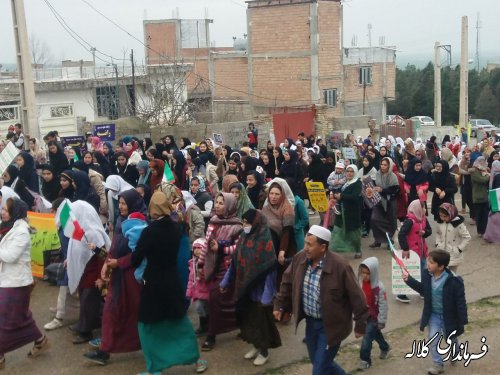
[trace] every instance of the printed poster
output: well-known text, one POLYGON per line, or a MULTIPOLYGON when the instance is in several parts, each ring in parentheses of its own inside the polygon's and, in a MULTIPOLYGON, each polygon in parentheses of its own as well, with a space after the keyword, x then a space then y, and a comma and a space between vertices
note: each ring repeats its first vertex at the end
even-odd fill
MULTIPOLYGON (((395 259, 391 257, 392 261, 392 273, 392 293, 395 295, 401 294, 412 295, 417 295, 419 294, 405 284, 402 278, 402 272, 401 268, 397 263, 395 259)), ((402 256, 402 250, 395 250, 395 252, 400 259, 402 259, 410 275, 416 280, 421 281, 420 264, 420 257, 414 251, 410 250, 410 259, 403 259, 402 256)))
POLYGON ((108 141, 114 141, 115 139, 115 124, 113 123, 109 123, 111 124, 106 124, 94 125, 93 130, 93 134, 94 136, 98 136, 103 142, 108 141))
POLYGON ((7 168, 18 154, 21 151, 11 142, 9 142, 2 152, 0 154, 0 175, 2 175, 7 168))
POLYGON ((76 147, 80 149, 81 150, 85 150, 86 148, 86 140, 84 136, 69 136, 65 137, 61 137, 61 143, 63 147, 68 147, 66 146, 72 147, 76 147))
POLYGON ((326 192, 324 186, 321 182, 305 182, 311 206, 318 212, 326 212, 328 208, 328 200, 326 196, 326 192))
POLYGON ((213 141, 218 145, 223 145, 224 143, 224 139, 222 135, 221 134, 213 133, 213 141))
POLYGON ((29 224, 36 229, 36 232, 31 235, 31 263, 33 276, 39 278, 43 278, 45 265, 44 262, 44 252, 58 249, 61 247, 55 223, 55 214, 51 213, 36 213, 29 210, 28 215, 29 224))
POLYGON ((357 159, 356 151, 352 148, 348 147, 344 147, 343 149, 342 147, 342 152, 344 159, 354 160, 358 160, 357 159))

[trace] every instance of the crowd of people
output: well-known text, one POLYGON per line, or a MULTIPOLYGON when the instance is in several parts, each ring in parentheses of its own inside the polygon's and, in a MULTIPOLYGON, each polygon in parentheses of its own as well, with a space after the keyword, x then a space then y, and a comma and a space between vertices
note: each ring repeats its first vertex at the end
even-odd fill
MULTIPOLYGON (((287 138, 277 145, 269 141, 260 149, 256 125, 249 125, 248 140, 237 150, 208 138, 196 143, 167 134, 156 143, 149 138, 122 137, 114 146, 87 132, 86 148, 63 147, 56 131, 49 132, 42 140, 24 137, 20 123, 9 138, 21 151, 2 176, 2 221, 0 228, 0 368, 6 364, 4 354, 34 341, 30 356, 38 356, 50 346, 46 335, 39 331, 29 311, 29 297, 33 280, 29 267, 29 226, 25 220, 27 210, 41 211, 49 202, 60 226, 61 262, 66 269, 58 280, 59 290, 54 319, 43 326, 47 332, 64 326, 66 294, 78 294, 80 302, 79 322, 69 327, 75 334, 73 344, 89 343, 96 349, 84 354, 88 360, 105 365, 111 354, 143 350, 147 372, 154 374, 175 365, 194 364, 197 372, 205 371, 209 363, 201 359, 196 337, 204 337, 200 351, 214 350, 218 334, 239 329, 241 338, 251 345, 244 357, 258 367, 268 362, 271 350, 282 345, 277 322, 288 322, 292 311, 297 323, 306 318, 306 343, 315 374, 345 373, 333 360, 343 340, 350 334, 354 315, 356 336, 364 335, 359 368, 369 369, 372 340, 378 341, 381 351, 380 358, 386 359, 391 348, 381 334, 387 315, 384 287, 378 277, 378 259, 371 257, 362 261, 357 278, 345 258, 334 253, 351 252, 355 258, 362 258, 361 238, 372 236, 371 250, 397 239, 406 259, 411 249, 420 256, 423 286, 406 275, 405 279, 428 300, 426 268, 435 276, 444 275, 454 282, 453 298, 462 298, 456 273, 470 237, 464 217, 467 206, 478 236, 489 242, 500 243, 500 213, 491 211, 487 191, 500 188, 499 142, 487 138, 473 146, 464 144, 460 137, 444 139, 440 146, 434 136, 427 141, 386 137, 378 141, 347 136, 341 146, 355 149, 356 159, 343 158, 340 150, 328 150, 321 137, 298 135, 297 140, 287 138), (306 208, 307 181, 324 183, 330 210, 320 214, 322 225, 310 225, 309 216, 315 212, 306 208), (68 206, 85 233, 84 239, 71 239, 61 226, 61 209, 68 206), (430 219, 438 224, 435 254, 424 241, 431 234, 430 219), (186 314, 191 303, 200 319, 195 331, 186 314), (462 207, 454 206, 457 192, 462 195, 462 207), (173 179, 165 179, 166 171, 171 171, 173 179), (427 196, 433 194, 429 207, 427 196), (327 296, 323 289, 332 289, 327 296)), ((442 371, 442 363, 434 357, 434 373, 442 371)), ((467 324, 462 311, 456 325, 467 324)), ((411 302, 406 295, 397 295, 399 302, 411 302)))

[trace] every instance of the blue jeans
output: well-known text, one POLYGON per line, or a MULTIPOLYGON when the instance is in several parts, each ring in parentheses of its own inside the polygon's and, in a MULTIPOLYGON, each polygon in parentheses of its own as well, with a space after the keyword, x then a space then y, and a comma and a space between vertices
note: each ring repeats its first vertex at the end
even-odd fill
POLYGON ((310 317, 306 317, 306 343, 309 356, 313 366, 312 375, 347 375, 345 371, 334 361, 334 359, 341 345, 339 344, 333 347, 329 347, 325 330, 321 319, 315 319, 310 317))
POLYGON ((377 322, 370 320, 367 323, 366 331, 364 336, 362 342, 360 350, 360 359, 367 362, 371 365, 371 358, 372 342, 375 341, 377 342, 379 346, 381 351, 388 351, 390 347, 384 338, 382 332, 377 326, 377 322))

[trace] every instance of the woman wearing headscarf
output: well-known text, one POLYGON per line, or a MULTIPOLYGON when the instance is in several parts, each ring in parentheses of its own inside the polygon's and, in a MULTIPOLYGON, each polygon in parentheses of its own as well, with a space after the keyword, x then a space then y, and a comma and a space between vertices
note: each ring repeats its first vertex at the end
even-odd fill
POLYGON ((151 138, 147 137, 146 137, 139 143, 141 150, 141 156, 143 160, 147 160, 146 151, 150 149, 153 145, 151 138))
POLYGON ((138 187, 140 185, 146 185, 150 186, 150 180, 151 174, 149 166, 149 161, 145 160, 143 160, 136 165, 137 169, 139 173, 138 183, 138 187))
POLYGON ((294 233, 295 215, 294 208, 295 202, 295 198, 291 189, 284 179, 280 178, 276 178, 269 183, 269 192, 261 213, 266 217, 272 235, 274 247, 276 252, 278 261, 280 265, 278 268, 278 285, 280 284, 282 275, 286 267, 286 260, 294 256, 297 249, 294 233))
POLYGON ((48 163, 47 162, 47 153, 40 146, 40 141, 39 141, 35 138, 30 138, 29 141, 29 153, 33 158, 35 162, 36 167, 40 165, 48 163))
POLYGON ((404 177, 399 173, 398 166, 393 162, 392 167, 392 172, 396 175, 398 182, 399 186, 399 190, 398 194, 396 198, 396 216, 399 221, 403 222, 405 218, 407 213, 406 208, 407 210, 407 195, 405 190, 405 186, 404 177))
POLYGON ((2 209, 0 229, 2 233, 0 244, 0 263, 1 267, 0 278, 0 370, 5 367, 5 354, 15 350, 33 341, 34 345, 28 354, 29 359, 37 357, 49 348, 48 340, 46 336, 40 332, 33 318, 29 307, 31 294, 34 280, 31 271, 31 229, 27 221, 28 206, 22 201, 16 198, 9 198, 2 209))
MULTIPOLYGON (((500 243, 500 212, 490 212, 488 219, 488 223, 483 238, 488 242, 497 244, 500 243)), ((500 189, 500 161, 497 160, 492 162, 489 190, 500 189)))
POLYGON ((148 373, 157 373, 176 365, 197 364, 197 372, 201 371, 202 365, 206 366, 206 362, 196 362, 199 358, 199 352, 195 334, 190 320, 187 315, 188 304, 185 295, 187 284, 182 282, 181 273, 185 273, 183 268, 188 265, 180 265, 178 261, 181 241, 181 229, 178 224, 171 219, 171 206, 162 192, 154 192, 149 207, 149 212, 152 222, 143 231, 137 243, 136 251, 132 254, 131 266, 138 267, 145 258, 147 263, 143 276, 144 282, 139 302, 138 328, 141 345, 148 373), (164 244, 163 238, 168 238, 168 247, 164 244))
POLYGON ((56 176, 57 176, 69 167, 69 163, 64 151, 60 145, 55 141, 50 141, 47 145, 48 149, 49 163, 54 166, 56 172, 56 176))
POLYGON ((135 165, 129 163, 127 154, 124 152, 118 152, 115 154, 116 160, 116 170, 117 174, 130 184, 135 187, 137 185, 137 181, 139 177, 139 174, 135 165))
MULTIPOLYGON (((101 327, 100 311, 102 300, 100 289, 104 286, 101 277, 101 270, 111 244, 109 237, 104 230, 99 216, 86 201, 78 200, 74 202, 65 201, 69 207, 74 218, 79 224, 86 236, 83 241, 72 238, 72 233, 66 232, 65 235, 69 240, 66 259, 68 279, 68 287, 71 294, 78 292, 80 304, 79 321, 73 327, 78 334, 73 340, 74 344, 86 343, 92 339, 92 331, 101 327)), ((64 202, 56 214, 56 222, 62 226, 64 202)))
POLYGON ((229 174, 229 175, 224 176, 223 180, 222 181, 222 192, 229 193, 230 191, 230 187, 233 183, 238 182, 238 178, 234 175, 229 174))
POLYGON ((191 246, 195 240, 205 237, 205 221, 203 217, 199 208, 196 203, 197 203, 192 194, 187 191, 182 191, 183 198, 184 202, 185 211, 184 220, 186 225, 189 230, 189 241, 191 246))
POLYGON ((136 192, 137 190, 143 199, 146 205, 149 205, 151 197, 151 193, 150 186, 148 185, 142 184, 138 184, 136 188, 136 192))
POLYGON ((202 215, 208 223, 212 211, 213 205, 213 199, 211 195, 205 190, 205 180, 200 177, 193 177, 190 181, 190 191, 196 202, 196 206, 200 209, 202 215))
POLYGON ((134 187, 124 180, 124 179, 117 175, 110 175, 106 180, 104 186, 107 191, 108 209, 108 224, 110 228, 110 231, 113 231, 113 226, 114 226, 119 215, 118 204, 119 195, 127 190, 134 189, 134 187))
POLYGON ((181 150, 185 150, 186 148, 191 147, 191 142, 189 138, 184 137, 180 139, 179 146, 179 147, 181 150))
POLYGON ((51 203, 59 197, 59 193, 61 189, 61 186, 56 174, 55 169, 52 165, 48 164, 41 165, 42 175, 42 181, 41 192, 43 197, 51 203))
POLYGON ((440 223, 438 208, 443 203, 449 203, 454 204, 454 195, 458 190, 455 179, 449 172, 449 164, 444 160, 440 159, 435 164, 435 170, 431 175, 429 181, 429 191, 434 192, 431 205, 431 212, 433 215, 436 222, 440 223))
POLYGON ((381 243, 387 242, 386 232, 391 239, 397 228, 396 205, 396 200, 399 190, 399 183, 396 176, 392 171, 392 160, 389 158, 383 158, 380 163, 380 170, 376 173, 375 187, 372 189, 379 194, 381 199, 373 208, 371 220, 374 239, 374 243, 368 247, 375 248, 380 247, 381 243))
POLYGON ((155 159, 149 163, 150 170, 151 172, 150 183, 151 191, 155 191, 158 184, 159 185, 162 181, 165 167, 165 163, 163 160, 159 159, 155 159))
POLYGON ((35 166, 35 162, 32 156, 28 152, 21 151, 16 158, 16 163, 19 169, 19 178, 23 180, 27 188, 33 192, 38 193, 39 191, 39 177, 36 172, 35 166))
POLYGON ((293 194, 294 198, 294 235, 296 247, 297 250, 300 251, 304 249, 305 243, 305 234, 308 227, 309 229, 309 214, 305 205, 304 201, 298 194, 297 183, 289 178, 285 180, 293 194))
POLYGON ((98 211, 101 217, 102 223, 106 223, 107 219, 108 211, 108 206, 104 183, 105 180, 102 173, 102 170, 98 164, 94 164, 93 161, 92 153, 86 151, 83 155, 83 160, 77 161, 74 165, 73 170, 78 170, 87 174, 90 181, 90 185, 95 192, 99 198, 99 202, 98 211))
POLYGON ((279 147, 274 147, 270 156, 274 161, 275 168, 275 176, 279 176, 279 172, 281 168, 282 163, 284 162, 284 158, 282 149, 279 147))
POLYGON ((237 200, 237 217, 241 219, 243 214, 249 209, 254 208, 247 194, 246 195, 246 190, 244 186, 240 182, 236 182, 231 184, 229 188, 231 194, 235 196, 237 200))
POLYGON ((260 167, 261 166, 265 173, 265 177, 266 181, 269 181, 276 177, 275 173, 276 169, 275 160, 271 153, 270 153, 266 151, 266 152, 261 153, 259 163, 260 167))
POLYGON ((477 234, 481 238, 485 232, 487 224, 489 211, 489 203, 488 194, 490 178, 490 174, 488 172, 487 163, 484 157, 482 156, 477 158, 473 164, 473 170, 471 171, 472 191, 472 198, 475 209, 477 234))
POLYGON ((28 190, 25 184, 24 180, 19 178, 19 171, 17 167, 12 164, 10 164, 4 172, 2 176, 4 182, 4 186, 11 188, 19 197, 22 200, 27 204, 30 209, 34 206, 34 198, 32 194, 28 190))
POLYGON ((258 209, 262 208, 266 198, 266 194, 264 188, 264 179, 262 175, 258 172, 254 170, 250 170, 247 175, 247 179, 246 183, 247 183, 246 191, 249 198, 253 206, 258 209))
POLYGON ((104 156, 108 161, 110 167, 110 171, 114 173, 113 168, 115 166, 116 160, 114 153, 115 155, 112 144, 109 142, 104 142, 103 145, 103 150, 102 152, 104 156))
POLYGON ((135 166, 139 162, 143 159, 142 158, 138 151, 139 147, 139 143, 136 139, 129 137, 124 137, 123 142, 123 149, 127 156, 127 165, 131 165, 135 166))
POLYGON ((141 350, 138 332, 138 325, 141 285, 136 281, 132 264, 132 252, 129 247, 127 238, 123 235, 121 225, 122 221, 127 219, 130 214, 138 212, 146 215, 147 211, 143 200, 135 189, 122 191, 119 196, 119 215, 108 256, 101 272, 101 278, 108 282, 109 287, 106 295, 102 317, 102 333, 100 346, 98 350, 89 352, 84 355, 87 359, 105 366, 110 357, 110 353, 126 353, 141 350))
POLYGON ((301 167, 298 163, 298 156, 296 151, 290 150, 284 151, 284 161, 281 165, 279 172, 279 177, 283 179, 287 178, 287 177, 291 178, 295 181, 303 181, 304 178, 301 167))
POLYGON ((488 168, 490 168, 491 170, 492 164, 493 162, 498 160, 500 159, 500 155, 499 151, 495 151, 497 150, 491 152, 487 160, 488 168))
POLYGON ((472 201, 472 185, 471 176, 469 171, 472 167, 473 162, 472 159, 472 151, 469 147, 465 147, 462 153, 462 157, 459 163, 459 172, 462 177, 461 181, 460 192, 462 196, 462 214, 465 214, 465 207, 468 206, 470 218, 475 222, 475 210, 474 205, 472 201))
MULTIPOLYGON (((374 166, 374 162, 372 157, 366 154, 362 159, 362 168, 358 171, 358 175, 360 180, 362 184, 362 193, 363 197, 368 196, 367 189, 373 189, 376 177, 377 170, 374 166)), ((367 237, 371 229, 371 220, 373 205, 372 203, 364 199, 363 201, 361 214, 362 230, 362 236, 367 237)))
POLYGON ((229 168, 228 163, 230 154, 232 153, 232 150, 230 146, 225 145, 221 147, 221 153, 218 157, 217 161, 217 165, 216 172, 219 178, 220 182, 224 176, 229 168))
POLYGON ((409 163, 408 168, 404 176, 404 191, 406 192, 407 196, 406 202, 408 202, 407 205, 411 202, 417 199, 424 203, 427 201, 427 193, 429 186, 429 175, 422 170, 422 161, 417 158, 413 158, 409 163))
MULTIPOLYGON (((247 156, 242 158, 240 166, 240 172, 238 176, 239 181, 246 187, 246 178, 248 174, 248 172, 256 169, 258 165, 258 159, 251 156, 247 156)), ((244 212, 240 213, 243 214, 244 212)))
POLYGON ((203 276, 210 290, 209 303, 209 316, 208 333, 202 347, 202 351, 207 351, 212 350, 215 345, 216 335, 222 333, 230 331, 236 328, 235 306, 230 293, 221 294, 219 288, 219 284, 226 272, 238 244, 242 227, 241 220, 236 217, 237 206, 235 197, 229 193, 219 193, 215 199, 214 215, 211 219, 207 229, 206 238, 207 247, 203 249, 200 255, 198 263, 202 268, 203 276))
POLYGON ((182 190, 186 190, 187 186, 187 180, 186 173, 188 168, 186 160, 183 153, 178 150, 174 150, 172 159, 174 163, 173 171, 176 177, 175 185, 182 190))
POLYGON ((341 206, 341 211, 335 214, 334 227, 332 233, 332 240, 330 241, 329 250, 337 252, 355 252, 355 258, 361 258, 361 209, 362 201, 361 196, 362 184, 359 178, 357 167, 353 164, 346 167, 346 182, 342 187, 339 193, 330 194, 331 197, 340 202, 341 206))
POLYGON ((82 200, 87 202, 99 213, 100 201, 99 197, 91 185, 89 177, 86 173, 78 170, 65 170, 60 176, 61 189, 60 196, 68 199, 72 202, 79 200, 82 200))
POLYGON ((245 354, 244 359, 255 359, 253 364, 258 366, 263 365, 269 360, 269 353, 267 349, 281 347, 281 338, 274 322, 272 302, 277 290, 276 281, 276 274, 277 260, 274 249, 271 233, 267 225, 267 221, 260 211, 251 208, 243 214, 243 233, 232 262, 224 278, 220 284, 223 292, 227 289, 234 287, 234 298, 236 305, 236 311, 242 339, 253 346, 250 351, 245 354))
POLYGON ((104 180, 111 174, 111 170, 110 165, 108 160, 101 151, 95 151, 92 153, 93 161, 93 168, 91 165, 91 169, 99 170, 96 168, 99 167, 104 180))

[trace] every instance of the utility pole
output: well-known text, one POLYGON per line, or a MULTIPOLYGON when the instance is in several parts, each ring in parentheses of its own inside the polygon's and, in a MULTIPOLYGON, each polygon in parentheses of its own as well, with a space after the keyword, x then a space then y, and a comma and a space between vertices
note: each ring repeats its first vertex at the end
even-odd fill
POLYGON ((38 139, 40 135, 39 133, 38 116, 36 105, 36 100, 32 73, 31 58, 29 43, 24 6, 24 0, 11 0, 11 4, 13 25, 16 49, 16 59, 19 78, 21 105, 21 119, 24 128, 30 136, 38 139))
POLYGON ((439 127, 441 126, 441 64, 440 43, 436 41, 435 46, 434 76, 434 118, 436 126, 439 127))
POLYGON ((130 60, 131 58, 132 76, 132 91, 130 99, 130 101, 132 112, 133 115, 136 116, 136 98, 135 91, 136 93, 135 78, 135 69, 134 60, 133 49, 131 49, 130 60))
POLYGON ((93 71, 94 79, 96 79, 96 72, 95 59, 95 55, 96 49, 95 47, 91 47, 90 50, 93 56, 93 71))
POLYGON ((120 116, 120 111, 119 92, 119 82, 118 73, 117 64, 114 63, 112 64, 115 72, 116 82, 116 91, 115 95, 116 109, 117 118, 121 117, 120 116))
POLYGON ((461 51, 460 74, 460 88, 459 111, 459 125, 466 128, 469 122, 468 115, 468 17, 463 15, 461 25, 461 51))
POLYGON ((479 50, 480 38, 480 33, 479 29, 481 28, 480 18, 480 14, 478 13, 477 12, 476 29, 476 57, 475 55, 477 66, 477 71, 479 74, 480 64, 479 50))

